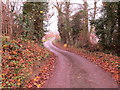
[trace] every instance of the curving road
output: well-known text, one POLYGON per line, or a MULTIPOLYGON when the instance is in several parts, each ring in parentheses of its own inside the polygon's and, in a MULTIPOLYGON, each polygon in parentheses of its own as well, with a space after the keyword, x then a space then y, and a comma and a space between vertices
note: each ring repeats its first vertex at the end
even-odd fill
POLYGON ((93 63, 92 63, 88 60, 80 56, 70 52, 62 50, 56 47, 52 44, 52 42, 54 39, 53 37, 52 39, 44 43, 44 46, 54 53, 56 54, 57 58, 55 66, 55 71, 54 69, 53 75, 47 82, 43 87, 46 88, 118 88, 118 86, 116 82, 112 79, 111 74, 106 72, 99 67, 93 63))

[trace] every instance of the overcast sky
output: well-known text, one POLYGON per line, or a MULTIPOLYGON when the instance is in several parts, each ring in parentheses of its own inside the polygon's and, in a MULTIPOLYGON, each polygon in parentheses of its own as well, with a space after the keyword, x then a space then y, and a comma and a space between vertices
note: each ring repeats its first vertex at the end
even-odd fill
MULTIPOLYGON (((58 29, 57 26, 57 12, 56 8, 51 8, 52 6, 52 4, 49 4, 49 10, 50 8, 49 13, 53 14, 51 13, 54 13, 54 15, 50 20, 49 18, 49 23, 51 23, 49 27, 48 25, 48 29, 51 31, 56 33, 58 29)), ((88 2, 89 7, 92 8, 94 7, 94 0, 87 0, 88 2)), ((70 0, 71 3, 74 3, 83 4, 83 0, 70 0)), ((102 0, 97 0, 98 2, 97 3, 97 7, 100 7, 102 4, 102 0)), ((56 0, 50 0, 50 2, 55 3, 56 0)), ((75 8, 76 8, 74 4, 72 7, 75 8)), ((60 1, 62 0, 57 0, 60 1)), ((100 17, 100 14, 99 15, 100 17)))
MULTIPOLYGON (((49 12, 50 14, 54 13, 54 16, 53 17, 49 19, 49 23, 51 23, 49 27, 48 25, 48 30, 49 30, 56 33, 58 29, 57 26, 57 13, 58 15, 56 8, 54 7, 53 9, 52 6, 53 8, 52 3, 55 3, 56 1, 56 0, 48 0, 50 2, 49 5, 49 12)), ((94 0, 87 0, 89 7, 92 8, 94 7, 94 0)), ((74 3, 83 4, 83 0, 70 0, 71 3, 74 3)), ((97 2, 97 7, 100 7, 102 4, 102 0, 96 0, 97 2)), ((76 10, 74 10, 76 7, 76 5, 72 5, 72 11, 71 9, 72 13, 73 14, 74 14, 76 10)), ((9 0, 12 1, 26 1, 24 0, 9 0)), ((57 0, 58 1, 60 2, 61 1, 65 1, 63 0, 57 0)), ((5 2, 6 1, 8 0, 1 0, 5 2)), ((98 18, 100 15, 101 14, 98 14, 98 18)), ((44 0, 40 0, 38 1, 42 1, 44 0)), ((17 3, 20 4, 22 3, 17 3)), ((21 5, 16 5, 19 6, 21 5)), ((79 9, 78 8, 78 10, 79 10, 79 9)))

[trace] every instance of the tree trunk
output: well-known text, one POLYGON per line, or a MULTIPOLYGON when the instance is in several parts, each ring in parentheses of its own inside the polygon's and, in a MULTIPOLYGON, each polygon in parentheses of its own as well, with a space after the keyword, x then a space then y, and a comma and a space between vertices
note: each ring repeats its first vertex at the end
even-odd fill
POLYGON ((69 6, 70 8, 70 2, 68 2, 70 1, 66 2, 65 7, 66 15, 65 13, 66 25, 65 26, 66 30, 66 34, 67 42, 66 40, 67 44, 72 44, 71 29, 69 17, 70 17, 70 11, 69 6))
POLYGON ((118 30, 117 43, 117 52, 120 57, 120 14, 119 16, 120 12, 120 2, 118 2, 118 30))
POLYGON ((88 29, 88 5, 87 0, 84 0, 84 13, 85 25, 84 30, 85 28, 85 32, 87 35, 88 29))
MULTIPOLYGON (((0 39, 2 35, 2 1, 0 0, 0 39)), ((0 43, 0 45, 1 45, 1 44, 0 43)))
POLYGON ((93 17, 95 21, 96 11, 97 7, 96 4, 97 4, 96 0, 94 0, 94 17, 93 17))
MULTIPOLYGON (((0 0, 0 51, 2 51, 2 0, 0 0)), ((2 52, 0 52, 0 63, 3 63, 1 62, 2 58, 2 52)), ((2 70, 1 66, 0 65, 0 70, 2 70)), ((2 81, 2 78, 0 78, 0 81, 2 81)), ((0 73, 1 75, 1 71, 0 73)))
POLYGON ((12 37, 12 25, 13 25, 12 21, 13 17, 12 19, 12 14, 11 13, 13 12, 10 12, 9 8, 10 10, 9 5, 9 0, 7 0, 6 5, 7 9, 6 7, 7 10, 6 13, 8 16, 8 24, 7 28, 8 26, 7 31, 7 35, 11 37, 10 38, 12 37))
POLYGON ((84 42, 83 40, 84 44, 82 42, 83 46, 83 47, 87 47, 88 39, 89 38, 88 35, 88 5, 87 0, 83 0, 84 2, 84 29, 83 27, 84 31, 83 29, 84 38, 84 42))

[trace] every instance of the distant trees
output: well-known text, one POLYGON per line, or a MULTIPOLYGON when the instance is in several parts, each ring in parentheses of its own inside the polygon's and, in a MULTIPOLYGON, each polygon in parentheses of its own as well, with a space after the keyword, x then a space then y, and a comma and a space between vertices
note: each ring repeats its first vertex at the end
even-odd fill
POLYGON ((87 3, 88 2, 84 1, 84 5, 80 5, 85 8, 83 8, 76 13, 75 15, 71 16, 71 12, 72 12, 70 9, 70 8, 72 5, 70 2, 70 1, 66 2, 62 2, 58 3, 57 1, 56 5, 54 5, 56 8, 58 12, 58 30, 60 34, 61 38, 61 41, 64 43, 74 46, 74 45, 77 46, 78 46, 78 43, 80 43, 78 39, 80 35, 81 32, 85 34, 83 35, 86 35, 85 39, 87 37, 86 33, 88 32, 88 14, 87 3))
POLYGON ((93 50, 103 50, 109 52, 111 52, 119 54, 120 50, 120 31, 119 29, 120 25, 119 21, 120 19, 119 15, 120 11, 119 8, 120 3, 118 2, 112 3, 114 2, 107 3, 109 2, 103 3, 103 7, 101 10, 102 16, 98 19, 96 19, 97 11, 98 10, 97 5, 97 0, 94 0, 94 8, 92 8, 93 12, 93 14, 91 17, 91 29, 94 28, 94 31, 88 30, 88 11, 89 11, 88 6, 87 0, 83 0, 84 2, 84 4, 80 6, 83 7, 79 10, 73 15, 71 15, 72 10, 71 12, 70 7, 73 5, 69 2, 61 2, 54 5, 57 9, 58 13, 58 31, 60 32, 61 40, 65 45, 65 43, 67 44, 78 47, 84 47, 89 48, 87 49, 93 48, 93 50), (93 32, 97 35, 99 39, 99 43, 96 46, 91 43, 90 40, 90 34, 93 32))
POLYGON ((73 14, 72 21, 71 20, 72 28, 71 26, 72 30, 73 44, 75 44, 77 47, 76 43, 77 45, 79 34, 82 30, 83 29, 82 26, 83 25, 81 21, 82 18, 81 17, 82 11, 79 12, 75 14, 74 16, 73 14))
POLYGON ((80 45, 81 42, 83 45, 82 40, 80 42, 80 37, 82 37, 80 33, 83 33, 84 29, 84 21, 83 14, 83 10, 82 10, 80 11, 79 11, 72 16, 71 25, 72 32, 73 44, 74 45, 77 47, 81 46, 80 45))

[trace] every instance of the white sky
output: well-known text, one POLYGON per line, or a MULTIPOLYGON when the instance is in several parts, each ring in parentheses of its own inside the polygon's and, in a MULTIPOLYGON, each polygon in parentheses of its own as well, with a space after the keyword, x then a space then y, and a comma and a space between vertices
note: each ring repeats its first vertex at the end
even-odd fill
MULTIPOLYGON (((51 4, 50 6, 49 9, 50 7, 49 13, 54 13, 54 16, 53 17, 49 19, 49 23, 51 23, 49 27, 48 25, 48 29, 52 32, 57 33, 58 28, 57 27, 57 10, 55 8, 51 8, 51 4)), ((92 8, 94 7, 94 0, 87 0, 89 7, 92 8)), ((70 0, 71 3, 74 3, 83 4, 83 0, 70 0)), ((97 0, 98 2, 97 3, 97 7, 100 7, 102 4, 102 0, 97 0)), ((54 2, 54 4, 56 0, 50 0, 50 2, 54 2)), ((75 7, 75 5, 71 6, 74 7, 75 7)), ((60 1, 62 0, 57 0, 60 1)), ((99 15, 100 17, 100 14, 99 15)))

